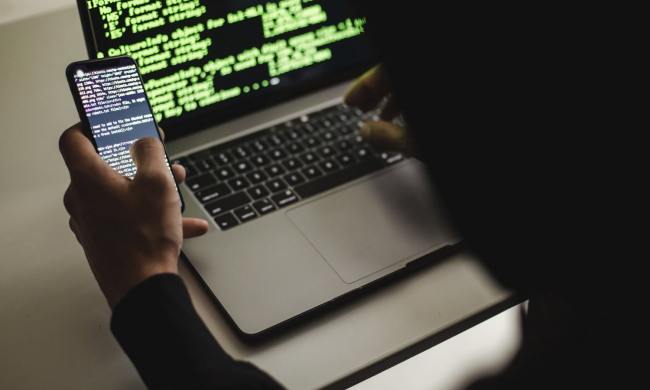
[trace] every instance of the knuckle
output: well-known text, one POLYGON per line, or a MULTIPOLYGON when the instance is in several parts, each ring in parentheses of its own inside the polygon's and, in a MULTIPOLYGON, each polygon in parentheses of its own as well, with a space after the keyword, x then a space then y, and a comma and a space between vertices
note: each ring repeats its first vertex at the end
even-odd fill
POLYGON ((74 210, 73 211, 74 203, 73 196, 71 187, 68 187, 64 194, 63 199, 63 203, 65 208, 68 213, 68 214, 72 215, 74 210))

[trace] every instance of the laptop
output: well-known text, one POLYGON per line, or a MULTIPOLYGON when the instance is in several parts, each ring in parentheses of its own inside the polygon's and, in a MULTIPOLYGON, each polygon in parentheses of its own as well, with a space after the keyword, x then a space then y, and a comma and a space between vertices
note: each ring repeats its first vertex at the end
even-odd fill
POLYGON ((459 240, 446 222, 422 163, 400 153, 375 150, 358 135, 359 124, 373 116, 345 106, 341 99, 351 80, 377 61, 364 36, 364 20, 356 16, 345 0, 217 1, 77 1, 89 57, 128 55, 137 60, 154 113, 167 135, 167 149, 171 158, 187 169, 187 181, 180 187, 186 203, 185 215, 211 220, 208 234, 184 242, 183 255, 241 335, 260 336, 395 273, 436 251, 453 246, 459 240))

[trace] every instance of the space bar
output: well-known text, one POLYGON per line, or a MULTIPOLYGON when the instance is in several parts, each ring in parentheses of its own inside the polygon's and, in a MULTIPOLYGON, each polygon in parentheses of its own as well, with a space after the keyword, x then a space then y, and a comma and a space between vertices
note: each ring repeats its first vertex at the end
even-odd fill
POLYGON ((378 160, 371 160, 357 164, 343 170, 320 178, 302 185, 294 187, 295 192, 303 199, 320 193, 337 186, 361 177, 379 169, 383 166, 378 160))

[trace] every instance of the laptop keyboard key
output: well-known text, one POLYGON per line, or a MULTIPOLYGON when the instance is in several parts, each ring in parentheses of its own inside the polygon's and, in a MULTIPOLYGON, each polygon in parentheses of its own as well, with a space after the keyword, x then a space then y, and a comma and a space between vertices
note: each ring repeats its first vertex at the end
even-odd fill
POLYGON ((331 156, 335 154, 335 151, 333 147, 329 146, 325 146, 317 150, 322 157, 326 158, 331 156))
POLYGON ((210 187, 204 190, 196 192, 196 197, 203 203, 215 200, 220 198, 231 193, 231 190, 224 184, 218 184, 218 185, 210 187))
POLYGON ((314 148, 319 146, 320 144, 321 146, 321 142, 317 137, 313 136, 314 137, 309 137, 307 138, 303 141, 305 145, 309 148, 314 148))
POLYGON ((217 169, 215 173, 216 173, 218 177, 222 180, 227 180, 235 176, 233 170, 228 167, 224 167, 217 169))
MULTIPOLYGON (((315 126, 311 123, 307 122, 308 123, 304 123, 302 127, 306 133, 311 134, 315 132, 316 130, 315 126)), ((308 120, 309 120, 308 116, 307 119, 308 120)))
POLYGON ((239 224, 239 223, 234 216, 230 213, 225 213, 214 218, 215 221, 217 225, 223 231, 227 230, 239 224))
POLYGON ((262 167, 269 164, 270 162, 270 160, 265 156, 261 154, 254 156, 251 160, 253 164, 257 167, 262 167))
POLYGON ((336 137, 336 136, 333 132, 328 130, 328 131, 323 132, 321 136, 327 142, 329 142, 333 141, 336 137))
POLYGON ((294 186, 301 183, 305 181, 304 177, 299 173, 298 172, 294 172, 289 174, 284 177, 285 180, 289 185, 294 186))
POLYGON ((221 166, 226 165, 227 165, 233 162, 233 156, 226 152, 220 152, 214 155, 213 154, 213 159, 218 162, 221 166))
POLYGON ((287 155, 285 151, 279 148, 278 148, 269 152, 269 156, 275 161, 281 160, 287 157, 287 155))
POLYGON ((249 162, 245 161, 240 161, 236 163, 235 162, 234 167, 238 173, 242 174, 251 171, 253 168, 251 164, 249 162))
POLYGON ((272 146, 276 146, 276 147, 281 145, 284 143, 284 139, 279 135, 278 134, 274 134, 268 137, 268 141, 272 146))
POLYGON ((243 146, 240 146, 232 150, 232 152, 235 156, 235 157, 240 159, 244 159, 250 156, 250 152, 247 148, 243 146))
POLYGON ((311 166, 302 170, 302 172, 307 178, 312 179, 320 176, 324 173, 317 167, 315 166, 311 166))
POLYGON ((276 164, 269 166, 265 169, 265 170, 269 177, 275 177, 284 173, 285 173, 285 171, 280 165, 276 164))
POLYGON ((315 154, 311 152, 309 152, 302 154, 300 157, 304 163, 308 165, 313 163, 317 161, 319 159, 318 158, 315 154))
POLYGON ((385 153, 381 153, 380 157, 388 164, 394 164, 404 159, 404 155, 402 153, 396 152, 383 152, 385 153))
POLYGON ((296 154, 301 152, 305 149, 304 148, 299 142, 292 142, 286 146, 286 148, 290 154, 296 154))
POLYGON ((250 173, 246 176, 251 183, 256 184, 267 180, 268 176, 264 173, 260 171, 255 171, 250 173))
POLYGON ((360 147, 354 152, 357 158, 362 159, 360 160, 366 159, 370 157, 370 150, 366 147, 360 147))
POLYGON ((273 193, 286 189, 287 187, 286 183, 281 179, 275 179, 266 183, 267 188, 273 193))
POLYGON ((260 215, 264 215, 269 213, 277 209, 275 205, 268 199, 263 199, 253 203, 253 206, 260 215))
POLYGON ((332 125, 333 124, 331 120, 329 119, 322 119, 320 122, 322 127, 326 129, 329 129, 332 125))
POLYGON ((260 153, 268 149, 269 147, 267 143, 261 140, 256 140, 250 144, 250 148, 256 152, 260 153))
POLYGON ((353 157, 349 154, 347 153, 343 153, 336 158, 339 163, 343 166, 346 166, 351 164, 355 162, 353 157))
POLYGON ((230 210, 243 206, 251 201, 250 197, 246 194, 242 192, 226 197, 216 201, 208 203, 205 206, 206 210, 212 215, 215 216, 230 210))
POLYGON ((302 167, 302 163, 300 163, 300 161, 295 158, 291 158, 284 161, 283 164, 287 171, 292 171, 298 169, 302 167))
POLYGON ((244 178, 242 177, 238 177, 231 180, 227 182, 234 191, 239 191, 249 187, 250 183, 244 178))
POLYGON ((341 122, 346 123, 351 119, 351 115, 350 115, 345 112, 340 112, 336 114, 336 118, 341 122))
POLYGON ((193 191, 197 191, 208 187, 213 185, 217 183, 216 179, 211 173, 206 173, 186 181, 187 186, 193 191))
POLYGON ((251 198, 255 199, 259 199, 268 196, 269 194, 268 190, 264 187, 264 186, 260 185, 251 188, 247 191, 251 198))
POLYGON ((351 148, 352 147, 352 143, 350 141, 346 140, 342 140, 338 142, 338 147, 341 151, 345 151, 351 148))
POLYGON ((296 140, 300 138, 301 138, 302 134, 300 132, 297 128, 293 128, 284 132, 285 137, 291 140, 296 140))
POLYGON ((319 166, 327 173, 336 171, 339 167, 338 166, 334 161, 330 159, 331 160, 326 160, 320 163, 319 166))
POLYGON ((209 171, 215 168, 217 166, 216 165, 211 159, 207 158, 195 162, 195 165, 200 171, 205 172, 209 171))
POLYGON ((355 130, 359 128, 356 124, 350 125, 349 123, 345 123, 340 126, 337 130, 342 136, 347 136, 355 132, 355 130))
POLYGON ((272 201, 279 207, 277 208, 282 208, 294 203, 298 202, 299 200, 298 196, 290 190, 286 190, 282 192, 271 197, 272 201))
POLYGON ((255 211, 250 205, 246 205, 233 211, 234 213, 237 217, 242 223, 247 222, 257 217, 257 215, 255 211))

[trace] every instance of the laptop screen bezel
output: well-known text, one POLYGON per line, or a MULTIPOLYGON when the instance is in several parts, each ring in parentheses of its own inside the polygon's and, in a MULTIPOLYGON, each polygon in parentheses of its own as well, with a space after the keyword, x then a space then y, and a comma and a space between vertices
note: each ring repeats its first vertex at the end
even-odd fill
MULTIPOLYGON (((378 62, 378 57, 371 56, 347 67, 341 71, 334 72, 299 83, 285 91, 278 91, 254 98, 248 102, 230 105, 227 110, 207 112, 192 118, 184 118, 162 125, 166 128, 167 140, 169 141, 193 134, 246 115, 302 96, 323 88, 350 80, 358 76, 378 62)), ((77 6, 80 17, 87 52, 90 59, 96 59, 97 50, 93 36, 93 31, 86 0, 77 0, 77 6)))

